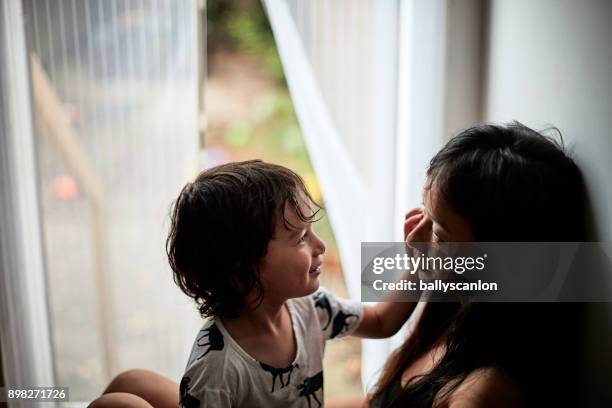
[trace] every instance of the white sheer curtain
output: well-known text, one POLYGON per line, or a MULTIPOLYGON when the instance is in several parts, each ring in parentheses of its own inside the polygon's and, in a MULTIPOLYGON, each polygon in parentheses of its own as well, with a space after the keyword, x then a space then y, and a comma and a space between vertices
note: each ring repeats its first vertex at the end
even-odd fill
MULTIPOLYGON (((264 0, 285 71, 290 91, 312 160, 321 183, 329 216, 337 239, 349 293, 357 299, 360 295, 360 242, 365 241, 396 241, 402 239, 402 216, 408 208, 420 203, 426 163, 442 142, 442 89, 444 37, 444 1, 434 1, 264 0)), ((394 341, 363 341, 362 376, 366 387, 373 383, 389 352, 391 344, 401 342, 402 334, 394 341)))
MULTIPOLYGON (((28 65, 22 16, 23 12, 21 0, 7 0, 0 3, 0 339, 4 385, 8 387, 16 387, 28 385, 49 386, 56 385, 54 374, 45 283, 45 272, 37 185, 35 147, 27 71, 28 65)), ((15 407, 25 407, 32 404, 22 401, 15 401, 10 404, 15 407)))
POLYGON ((18 385, 48 385, 55 375, 57 384, 70 386, 71 401, 93 400, 119 371, 135 367, 148 368, 179 379, 193 338, 200 323, 193 303, 176 288, 164 252, 169 206, 184 183, 196 175, 199 164, 198 117, 198 77, 196 33, 196 2, 163 0, 10 0, 0 2, 2 39, 2 129, 1 158, 1 282, 2 350, 6 378, 18 385))

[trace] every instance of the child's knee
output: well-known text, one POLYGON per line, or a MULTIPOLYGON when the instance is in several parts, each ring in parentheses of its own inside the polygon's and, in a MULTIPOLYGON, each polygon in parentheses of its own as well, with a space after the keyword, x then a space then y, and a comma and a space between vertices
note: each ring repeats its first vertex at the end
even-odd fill
POLYGON ((122 392, 106 393, 91 403, 87 408, 152 408, 152 406, 145 400, 135 395, 122 392))
POLYGON ((114 393, 129 393, 134 394, 134 390, 141 387, 142 384, 149 383, 152 378, 158 376, 154 372, 142 369, 129 369, 129 370, 122 372, 115 377, 113 379, 103 394, 114 393))
POLYGON ((175 408, 179 403, 179 385, 170 379, 152 371, 141 369, 130 369, 119 374, 113 379, 103 394, 118 393, 126 393, 135 396, 152 405, 142 405, 144 406, 167 407, 171 407, 175 408))

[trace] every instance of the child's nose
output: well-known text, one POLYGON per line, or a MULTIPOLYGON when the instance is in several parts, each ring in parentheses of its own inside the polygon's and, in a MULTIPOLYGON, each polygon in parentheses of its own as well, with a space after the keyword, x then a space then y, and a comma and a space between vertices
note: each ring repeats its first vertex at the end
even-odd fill
POLYGON ((317 235, 313 233, 313 235, 315 242, 315 248, 319 255, 320 254, 321 255, 325 253, 326 251, 326 245, 324 241, 317 235))
POLYGON ((406 242, 430 242, 432 239, 432 222, 430 218, 425 214, 420 221, 414 228, 406 237, 406 242))

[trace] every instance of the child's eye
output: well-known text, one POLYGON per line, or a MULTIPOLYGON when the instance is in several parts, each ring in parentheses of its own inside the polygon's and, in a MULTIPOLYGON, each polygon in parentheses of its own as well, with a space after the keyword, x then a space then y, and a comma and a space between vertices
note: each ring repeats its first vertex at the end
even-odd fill
POLYGON ((308 232, 305 233, 300 237, 298 241, 301 242, 307 241, 306 240, 308 235, 308 232))

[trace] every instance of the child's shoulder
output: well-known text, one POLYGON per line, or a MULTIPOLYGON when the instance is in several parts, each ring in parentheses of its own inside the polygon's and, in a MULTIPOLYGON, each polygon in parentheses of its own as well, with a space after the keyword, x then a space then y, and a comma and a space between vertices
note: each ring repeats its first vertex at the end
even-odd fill
POLYGON ((337 337, 342 337, 353 332, 360 322, 363 316, 363 304, 356 300, 352 300, 341 298, 325 288, 319 288, 316 292, 306 297, 294 299, 294 303, 301 314, 316 317, 312 320, 316 320, 325 339, 331 339, 337 337))
POLYGON ((201 366, 201 369, 214 370, 225 369, 229 360, 227 357, 230 347, 230 339, 221 322, 213 317, 209 317, 204 320, 204 323, 198 332, 194 341, 188 363, 188 368, 201 366))
POLYGON ((185 376, 189 377, 193 380, 197 380, 201 385, 210 388, 225 388, 227 382, 232 382, 232 378, 236 381, 240 372, 244 371, 244 365, 242 361, 236 354, 232 347, 232 341, 221 322, 213 317, 208 317, 196 335, 185 371, 185 376))
POLYGON ((316 308, 320 306, 321 302, 332 303, 336 298, 336 296, 321 286, 318 290, 309 295, 302 297, 289 299, 288 302, 294 309, 298 314, 302 316, 316 313, 316 308))
POLYGON ((243 370, 236 365, 236 360, 231 358, 229 341, 220 322, 213 317, 205 318, 203 325, 196 336, 181 382, 180 391, 183 398, 192 398, 197 400, 205 406, 232 406, 232 390, 236 390, 239 384, 239 373, 243 370))
POLYGON ((305 309, 306 308, 310 308, 314 306, 314 298, 315 296, 321 289, 314 293, 303 297, 289 299, 288 302, 289 303, 293 305, 297 308, 305 309))
POLYGON ((214 317, 208 317, 204 319, 204 323, 195 338, 187 366, 187 370, 193 369, 199 371, 206 371, 214 373, 233 371, 239 371, 244 368, 241 363, 243 362, 238 353, 231 337, 220 320, 214 317))

